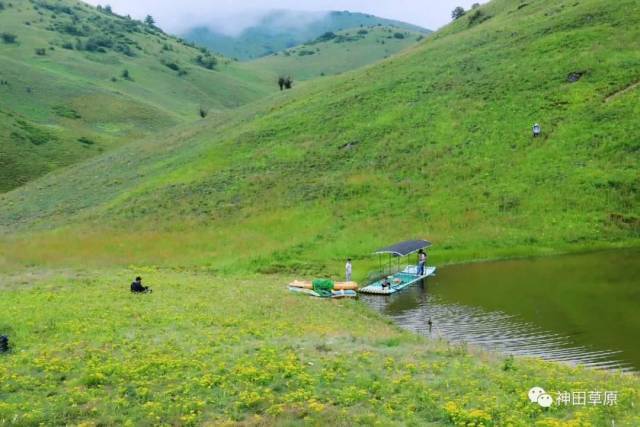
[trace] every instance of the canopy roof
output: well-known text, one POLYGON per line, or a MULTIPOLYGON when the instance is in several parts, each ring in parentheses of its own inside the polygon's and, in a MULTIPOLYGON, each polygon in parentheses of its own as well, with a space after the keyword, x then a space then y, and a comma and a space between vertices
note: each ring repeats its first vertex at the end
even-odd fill
POLYGON ((383 248, 379 249, 373 253, 378 254, 392 254, 395 256, 405 256, 426 248, 432 246, 431 242, 424 240, 410 240, 403 242, 399 243, 383 248))

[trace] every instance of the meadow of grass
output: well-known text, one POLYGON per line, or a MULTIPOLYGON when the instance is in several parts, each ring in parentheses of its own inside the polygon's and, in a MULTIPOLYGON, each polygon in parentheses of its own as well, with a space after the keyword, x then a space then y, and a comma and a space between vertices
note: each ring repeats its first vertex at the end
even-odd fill
POLYGON ((17 0, 5 3, 0 13, 0 32, 17 36, 14 43, 0 42, 0 81, 7 83, 0 86, 0 192, 12 189, 50 171, 88 158, 128 142, 163 131, 177 124, 199 120, 201 107, 211 114, 247 103, 263 96, 276 89, 273 76, 258 69, 251 70, 237 69, 234 62, 218 56, 215 69, 208 69, 197 62, 197 58, 210 54, 168 35, 153 27, 97 10, 89 5, 71 0, 53 2, 17 0), (168 68, 171 63, 178 69, 168 68))
POLYGON ((0 333, 9 334, 13 349, 0 357, 0 425, 223 425, 227 424, 256 425, 422 425, 605 426, 636 426, 640 421, 638 376, 610 373, 521 358, 513 360, 474 349, 419 337, 399 329, 355 300, 324 301, 291 294, 283 286, 291 277, 281 276, 220 277, 209 273, 133 266, 112 270, 27 268, 0 275, 0 333), (537 384, 552 393, 567 391, 618 391, 616 406, 554 406, 546 411, 528 400, 527 391, 537 384), (127 284, 139 273, 155 291, 148 295, 130 295, 127 284))

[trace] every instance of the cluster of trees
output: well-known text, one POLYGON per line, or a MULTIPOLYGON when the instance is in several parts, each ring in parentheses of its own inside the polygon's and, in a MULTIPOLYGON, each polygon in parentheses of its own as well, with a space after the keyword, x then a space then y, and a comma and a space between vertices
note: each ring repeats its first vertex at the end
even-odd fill
MULTIPOLYGON (((456 20, 460 18, 466 14, 466 12, 464 8, 460 6, 458 6, 452 11, 452 15, 451 15, 453 20, 456 20)), ((471 10, 479 9, 480 5, 479 3, 475 3, 471 6, 471 10)))
POLYGON ((218 62, 216 58, 207 52, 208 53, 206 53, 202 55, 198 55, 196 58, 196 63, 201 66, 207 69, 212 70, 215 68, 218 62))
POLYGON ((293 84, 293 80, 289 76, 285 77, 280 76, 278 80, 278 84, 280 88, 281 91, 285 89, 291 89, 293 84))

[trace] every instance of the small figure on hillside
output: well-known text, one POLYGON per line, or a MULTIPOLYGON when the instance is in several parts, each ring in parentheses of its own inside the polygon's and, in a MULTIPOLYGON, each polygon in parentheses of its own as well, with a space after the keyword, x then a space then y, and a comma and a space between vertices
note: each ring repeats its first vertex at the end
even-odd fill
POLYGON ((427 255, 423 249, 420 249, 418 253, 418 258, 417 275, 419 276, 423 276, 425 271, 425 267, 427 259, 427 255))
POLYGON ((534 139, 535 137, 539 137, 541 133, 541 126, 537 123, 535 123, 532 128, 533 135, 534 139))
POLYGON ((347 282, 351 282, 352 276, 352 265, 351 258, 348 258, 345 267, 345 274, 346 280, 347 282))
POLYGON ((144 287, 142 283, 142 279, 139 275, 135 280, 136 281, 132 282, 130 288, 132 293, 151 293, 152 291, 149 287, 145 286, 144 287))

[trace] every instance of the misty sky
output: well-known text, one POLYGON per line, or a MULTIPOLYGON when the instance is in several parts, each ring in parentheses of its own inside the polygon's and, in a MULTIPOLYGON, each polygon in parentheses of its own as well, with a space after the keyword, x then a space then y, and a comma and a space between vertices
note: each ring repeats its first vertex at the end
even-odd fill
POLYGON ((437 29, 450 21, 451 11, 458 5, 467 8, 479 0, 307 0, 183 0, 179 2, 168 0, 88 0, 87 2, 94 5, 111 5, 115 13, 141 19, 148 14, 153 15, 158 25, 169 32, 178 33, 194 26, 206 25, 231 34, 240 32, 258 19, 264 11, 276 9, 315 11, 346 10, 373 14, 384 18, 395 19, 419 25, 431 29, 437 29))

